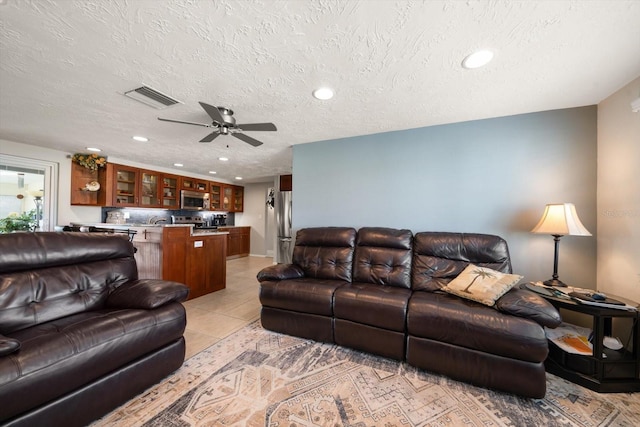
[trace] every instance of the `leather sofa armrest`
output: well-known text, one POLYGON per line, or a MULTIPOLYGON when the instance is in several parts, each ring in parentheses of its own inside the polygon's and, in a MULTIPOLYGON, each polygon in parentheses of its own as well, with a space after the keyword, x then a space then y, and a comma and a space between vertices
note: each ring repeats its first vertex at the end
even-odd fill
POLYGON ((496 307, 499 311, 521 317, 528 318, 535 321, 542 326, 553 328, 557 327, 562 321, 561 317, 558 311, 552 304, 536 293, 523 289, 513 288, 496 301, 496 307))
POLYGON ((171 302, 183 302, 187 297, 189 293, 189 288, 185 285, 177 282, 154 279, 142 279, 128 282, 119 287, 110 294, 106 303, 108 307, 127 308, 153 309, 171 302))
POLYGON ((21 345, 20 341, 12 338, 7 337, 3 335, 0 335, 0 357, 5 356, 14 352, 20 349, 21 345))
POLYGON ((304 273, 301 268, 296 265, 292 264, 278 264, 266 267, 260 271, 257 275, 257 280, 260 282, 274 280, 283 280, 300 278, 304 277, 304 273))

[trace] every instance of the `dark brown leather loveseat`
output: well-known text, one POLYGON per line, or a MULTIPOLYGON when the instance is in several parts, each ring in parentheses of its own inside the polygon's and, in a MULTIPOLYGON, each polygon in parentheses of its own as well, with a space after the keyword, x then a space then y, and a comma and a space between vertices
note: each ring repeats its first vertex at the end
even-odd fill
POLYGON ((411 231, 386 228, 321 227, 298 230, 292 263, 269 266, 259 273, 262 326, 266 329, 325 342, 333 343, 407 362, 412 365, 476 385, 536 398, 544 397, 546 390, 544 361, 549 351, 543 326, 556 327, 561 317, 553 306, 534 293, 514 288, 501 297, 494 306, 488 306, 440 291, 470 264, 510 274, 512 269, 506 240, 494 235, 434 232, 421 232, 413 235, 411 231))
POLYGON ((65 233, 43 232, 0 235, 0 426, 78 426, 87 424, 127 401, 181 366, 184 360, 185 346, 183 335, 186 324, 185 310, 181 303, 188 296, 188 288, 180 283, 157 280, 139 280, 133 246, 125 236, 81 233, 65 233))

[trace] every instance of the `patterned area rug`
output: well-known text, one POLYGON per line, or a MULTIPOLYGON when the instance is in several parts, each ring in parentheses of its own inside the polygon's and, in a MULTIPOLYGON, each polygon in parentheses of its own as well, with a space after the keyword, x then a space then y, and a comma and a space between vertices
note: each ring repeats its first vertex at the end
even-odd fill
POLYGON ((329 426, 627 426, 640 426, 640 393, 598 394, 549 374, 547 378, 547 393, 545 399, 528 399, 476 387, 422 371, 406 364, 344 348, 266 331, 255 322, 191 358, 176 373, 97 422, 92 426, 268 426, 272 427, 329 426))

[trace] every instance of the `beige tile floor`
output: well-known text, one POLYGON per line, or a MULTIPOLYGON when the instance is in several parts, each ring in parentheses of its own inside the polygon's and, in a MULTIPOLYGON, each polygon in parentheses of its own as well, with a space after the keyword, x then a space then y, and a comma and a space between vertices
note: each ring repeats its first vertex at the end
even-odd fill
POLYGON ((226 288, 185 302, 187 317, 187 324, 185 334, 187 359, 260 317, 260 304, 258 295, 259 287, 256 275, 261 269, 273 263, 273 259, 269 257, 244 257, 227 261, 227 267, 226 288))

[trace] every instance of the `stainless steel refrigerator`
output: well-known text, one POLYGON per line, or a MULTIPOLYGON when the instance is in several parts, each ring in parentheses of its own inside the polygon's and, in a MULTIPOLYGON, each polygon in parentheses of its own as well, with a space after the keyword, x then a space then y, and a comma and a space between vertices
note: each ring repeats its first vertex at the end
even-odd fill
POLYGON ((276 263, 291 264, 294 241, 292 234, 292 191, 277 191, 275 199, 275 216, 277 231, 276 263))

